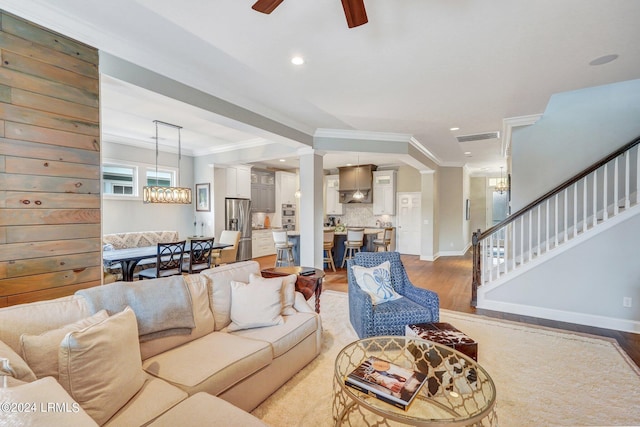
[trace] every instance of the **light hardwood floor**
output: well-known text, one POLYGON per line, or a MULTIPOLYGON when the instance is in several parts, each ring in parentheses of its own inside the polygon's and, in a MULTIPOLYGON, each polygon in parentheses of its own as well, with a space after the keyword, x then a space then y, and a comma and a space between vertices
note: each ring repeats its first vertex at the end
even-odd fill
MULTIPOLYGON (((612 330, 552 321, 543 319, 482 310, 477 310, 469 304, 471 295, 471 257, 470 252, 466 256, 446 257, 440 258, 434 262, 421 261, 418 256, 408 255, 402 255, 402 260, 408 275, 414 285, 435 291, 439 295, 441 308, 450 310, 499 318, 571 331, 596 335, 615 339, 635 363, 640 367, 640 334, 629 333, 612 330)), ((335 273, 329 270, 325 270, 326 275, 324 281, 323 290, 347 291, 347 286, 346 270, 339 267, 335 273)), ((275 259, 275 255, 256 259, 260 264, 262 268, 273 267, 275 259)))

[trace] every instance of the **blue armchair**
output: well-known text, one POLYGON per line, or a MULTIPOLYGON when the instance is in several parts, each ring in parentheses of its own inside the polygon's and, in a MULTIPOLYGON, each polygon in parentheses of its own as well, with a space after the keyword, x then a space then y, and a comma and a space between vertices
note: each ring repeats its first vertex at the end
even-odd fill
POLYGON ((398 252, 361 252, 356 254, 355 259, 348 260, 347 268, 348 273, 349 314, 351 323, 360 338, 388 335, 404 335, 407 324, 439 322, 439 299, 437 294, 432 291, 415 287, 409 280, 398 252), (388 260, 390 261, 391 285, 402 298, 374 305, 369 295, 360 288, 356 281, 352 266, 357 265, 369 268, 378 265, 388 260))

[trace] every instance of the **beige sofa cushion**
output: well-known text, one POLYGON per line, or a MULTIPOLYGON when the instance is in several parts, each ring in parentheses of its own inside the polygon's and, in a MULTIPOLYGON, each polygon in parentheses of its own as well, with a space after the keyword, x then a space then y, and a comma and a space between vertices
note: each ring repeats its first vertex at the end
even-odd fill
POLYGON ((271 344, 274 358, 278 357, 290 350, 302 341, 308 336, 315 333, 320 326, 319 316, 314 313, 300 313, 294 316, 284 316, 284 324, 276 326, 242 330, 231 333, 234 335, 247 338, 266 341, 271 344))
POLYGON ((254 261, 244 261, 217 267, 210 269, 204 270, 199 274, 207 276, 210 280, 209 285, 209 290, 210 306, 214 316, 215 322, 215 330, 219 331, 225 328, 230 324, 231 296, 230 281, 236 281, 248 283, 250 273, 260 274, 260 267, 258 262, 254 261))
POLYGON ((210 280, 207 276, 199 274, 183 275, 185 282, 191 295, 195 328, 187 335, 177 335, 164 337, 144 342, 140 344, 140 351, 143 360, 203 336, 214 331, 215 322, 210 306, 208 289, 210 280))
POLYGON ((25 427, 34 426, 54 426, 97 427, 96 423, 69 395, 53 378, 49 377, 9 388, 0 388, 0 402, 36 405, 29 407, 36 410, 9 413, 3 412, 0 416, 0 425, 25 427), (49 404, 55 404, 59 410, 47 409, 49 404))
MULTIPOLYGON (((151 376, 145 373, 145 381, 142 387, 129 402, 116 413, 105 425, 109 427, 119 427, 142 426, 152 421, 188 397, 187 393, 180 389, 164 381, 151 376)), ((178 425, 188 425, 179 423, 178 425)))
POLYGON ((59 359, 59 382, 98 424, 102 425, 133 397, 140 389, 144 382, 138 339, 137 321, 133 311, 128 306, 125 310, 82 330, 69 332, 60 344, 59 359))
POLYGON ((50 376, 58 379, 58 353, 60 344, 65 336, 68 332, 80 330, 104 320, 109 317, 106 310, 101 310, 94 315, 77 321, 57 329, 50 330, 39 335, 33 335, 25 334, 21 335, 21 348, 23 357, 32 369, 37 378, 42 378, 50 376))
POLYGON ((295 284, 297 279, 297 275, 293 274, 286 276, 270 278, 264 278, 260 275, 251 273, 249 280, 249 284, 257 283, 258 284, 262 283, 279 282, 282 286, 281 292, 282 316, 295 315, 298 312, 293 308, 295 297, 295 284))
MULTIPOLYGON (((13 349, 0 340, 0 358, 8 359, 10 371, 4 370, 2 364, 0 364, 0 375, 4 375, 9 376, 15 379, 27 382, 36 381, 36 376, 32 370, 28 365, 13 349)), ((57 367, 57 352, 54 358, 57 367)))
POLYGON ((264 281, 254 280, 253 284, 231 281, 231 323, 228 327, 228 331, 232 331, 278 325, 282 324, 284 320, 281 314, 282 308, 282 280, 270 281, 264 281))
POLYGON ((24 333, 34 335, 69 324, 81 319, 91 316, 84 299, 76 295, 56 299, 12 306, 0 309, 0 339, 18 353, 21 353, 20 342, 20 336, 24 333))
POLYGON ((201 427, 208 427, 218 425, 223 425, 226 427, 269 427, 257 418, 229 403, 221 399, 206 393, 197 393, 182 402, 158 419, 149 425, 153 427, 173 427, 178 426, 201 427))
POLYGON ((272 351, 269 342, 248 339, 222 332, 213 332, 203 337, 147 359, 143 363, 144 370, 150 374, 165 380, 183 389, 190 395, 203 391, 216 395, 268 365, 272 360, 272 351))

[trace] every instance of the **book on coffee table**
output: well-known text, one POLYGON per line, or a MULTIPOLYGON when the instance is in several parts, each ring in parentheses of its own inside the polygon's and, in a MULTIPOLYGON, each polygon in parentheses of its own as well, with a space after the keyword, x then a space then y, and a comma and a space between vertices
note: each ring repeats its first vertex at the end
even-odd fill
POLYGON ((370 357, 363 362, 344 379, 346 385, 362 392, 373 396, 380 400, 404 410, 408 409, 416 396, 426 381, 426 375, 420 372, 405 368, 385 360, 374 357, 370 357))

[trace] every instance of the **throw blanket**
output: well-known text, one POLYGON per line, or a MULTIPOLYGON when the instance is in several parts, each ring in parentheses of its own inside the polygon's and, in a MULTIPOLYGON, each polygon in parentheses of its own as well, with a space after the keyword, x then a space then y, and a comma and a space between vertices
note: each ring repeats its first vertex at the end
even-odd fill
POLYGON ((195 326, 191 297, 187 287, 182 276, 174 276, 158 280, 145 280, 134 282, 118 282, 77 291, 76 294, 85 298, 93 315, 104 308, 110 315, 120 312, 129 305, 134 312, 137 319, 139 337, 141 342, 167 336, 189 334, 195 326))

